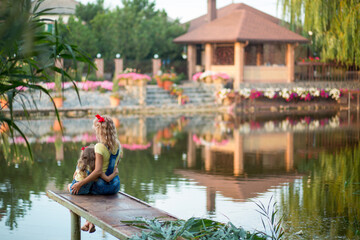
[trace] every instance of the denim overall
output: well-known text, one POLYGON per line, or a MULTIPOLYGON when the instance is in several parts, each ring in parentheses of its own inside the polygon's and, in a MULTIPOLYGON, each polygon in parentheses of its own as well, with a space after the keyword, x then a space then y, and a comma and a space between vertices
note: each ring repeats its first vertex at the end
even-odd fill
MULTIPOLYGON (((78 192, 77 195, 82 195, 91 193, 90 192, 91 187, 93 183, 93 182, 90 182, 86 184, 81 187, 78 192)), ((71 187, 76 183, 79 182, 74 179, 73 180, 70 187, 70 193, 73 194, 72 191, 71 187)), ((90 171, 86 170, 87 176, 90 175, 90 171)))
MULTIPOLYGON (((90 190, 90 194, 99 195, 113 194, 117 193, 120 189, 120 180, 118 174, 117 176, 113 178, 110 182, 107 182, 99 177, 97 181, 94 181, 92 185, 90 190)), ((113 173, 113 172, 118 154, 119 155, 121 146, 120 145, 116 154, 112 154, 110 150, 108 149, 110 154, 109 163, 108 167, 105 173, 108 176, 113 173)))

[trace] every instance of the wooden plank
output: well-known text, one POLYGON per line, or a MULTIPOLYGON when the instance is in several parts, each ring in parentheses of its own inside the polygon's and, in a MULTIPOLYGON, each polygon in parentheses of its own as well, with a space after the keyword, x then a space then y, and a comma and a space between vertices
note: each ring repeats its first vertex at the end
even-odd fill
POLYGON ((142 230, 135 227, 124 224, 120 221, 128 221, 135 220, 139 217, 143 217, 147 219, 160 218, 167 220, 176 220, 176 218, 165 212, 155 208, 144 202, 127 194, 122 192, 112 195, 73 195, 63 192, 55 192, 48 190, 47 195, 49 198, 54 200, 67 208, 75 214, 80 216, 93 223, 110 234, 120 239, 126 239, 135 234, 140 234, 142 230))

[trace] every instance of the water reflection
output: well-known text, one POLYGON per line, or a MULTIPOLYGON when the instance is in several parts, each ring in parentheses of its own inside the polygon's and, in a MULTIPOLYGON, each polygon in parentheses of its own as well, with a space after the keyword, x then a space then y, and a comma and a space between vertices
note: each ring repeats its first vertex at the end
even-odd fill
MULTIPOLYGON (((117 128, 120 140, 125 150, 125 156, 119 167, 122 190, 182 218, 197 216, 210 217, 222 221, 232 221, 247 228, 261 228, 261 222, 252 200, 266 202, 273 194, 285 218, 288 239, 295 232, 302 230, 308 238, 329 238, 342 237, 353 238, 359 229, 360 207, 359 118, 359 113, 330 112, 321 114, 291 115, 280 113, 272 116, 252 115, 233 116, 229 114, 193 116, 114 116, 113 120, 117 128)), ((64 119, 60 123, 52 119, 44 119, 17 122, 26 134, 34 152, 34 162, 27 160, 24 139, 18 136, 13 139, 4 137, 1 141, 2 146, 11 145, 12 152, 1 150, 0 156, 0 222, 4 222, 10 232, 16 227, 21 228, 18 222, 32 212, 32 196, 42 196, 46 189, 62 189, 70 181, 81 147, 97 141, 92 129, 92 118, 64 119), (16 145, 20 154, 16 157, 12 148, 16 145), (65 132, 59 131, 61 124, 65 132)))

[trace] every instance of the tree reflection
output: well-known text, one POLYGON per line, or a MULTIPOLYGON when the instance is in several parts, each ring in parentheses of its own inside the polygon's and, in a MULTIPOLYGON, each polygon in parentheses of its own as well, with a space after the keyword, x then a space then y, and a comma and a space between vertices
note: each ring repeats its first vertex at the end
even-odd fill
POLYGON ((183 161, 181 157, 183 152, 186 152, 186 142, 187 136, 183 134, 177 136, 178 144, 172 147, 167 147, 163 149, 161 155, 156 158, 152 155, 152 149, 148 149, 141 151, 130 151, 125 149, 124 156, 119 165, 119 174, 121 182, 121 190, 144 201, 151 202, 150 196, 156 194, 162 194, 166 195, 168 184, 174 184, 176 187, 180 177, 174 173, 174 169, 183 167, 183 161))
POLYGON ((281 206, 290 234, 301 230, 305 233, 305 238, 334 239, 340 235, 349 239, 354 239, 360 236, 360 160, 360 146, 356 147, 347 147, 335 154, 327 152, 321 152, 318 159, 316 158, 308 159, 306 164, 300 166, 298 170, 308 172, 307 176, 303 177, 301 181, 290 184, 288 188, 281 195, 281 206))
POLYGON ((60 167, 55 160, 55 148, 54 144, 32 144, 33 151, 35 160, 33 162, 24 160, 27 155, 27 148, 23 145, 18 145, 19 155, 14 155, 14 148, 10 152, 12 155, 5 158, 4 153, 0 151, 0 180, 0 221, 5 220, 5 225, 12 230, 18 226, 17 219, 23 217, 31 210, 32 204, 31 197, 43 194, 49 187, 49 183, 54 182, 56 189, 63 189, 65 185, 71 181, 72 175, 81 146, 75 147, 77 144, 69 143, 65 143, 64 148, 65 156, 60 167))

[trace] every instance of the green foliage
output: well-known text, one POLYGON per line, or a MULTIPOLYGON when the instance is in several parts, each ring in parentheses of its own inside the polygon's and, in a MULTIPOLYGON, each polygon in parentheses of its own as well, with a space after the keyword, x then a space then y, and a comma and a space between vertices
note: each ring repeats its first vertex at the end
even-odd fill
POLYGON ((236 227, 231 223, 225 224, 208 219, 195 218, 191 218, 187 220, 165 221, 161 221, 161 219, 154 219, 152 220, 142 219, 135 221, 126 221, 123 222, 149 231, 143 231, 141 236, 135 236, 131 238, 132 240, 153 239, 165 239, 169 240, 186 239, 221 239, 228 240, 243 239, 264 240, 267 238, 263 234, 257 233, 252 234, 240 227, 236 227))
POLYGON ((65 37, 69 40, 94 57, 99 51, 105 59, 113 59, 116 53, 120 53, 124 59, 133 59, 139 62, 140 60, 152 58, 155 53, 164 58, 173 60, 181 58, 182 46, 173 43, 174 38, 186 32, 186 29, 182 26, 178 20, 170 21, 166 13, 155 9, 155 2, 148 0, 122 0, 123 8, 117 8, 111 11, 103 8, 103 1, 99 1, 95 4, 79 5, 76 12, 77 21, 75 17, 70 18, 67 26, 63 25, 63 28, 67 29, 65 37))
POLYGON ((278 240, 283 239, 284 231, 281 225, 282 219, 281 217, 278 221, 277 217, 278 211, 276 208, 276 202, 272 203, 271 205, 273 197, 270 198, 267 208, 264 204, 260 202, 255 204, 258 206, 259 210, 257 210, 262 216, 262 218, 261 218, 263 226, 265 230, 265 232, 263 232, 264 235, 269 237, 269 238, 278 240), (271 231, 271 236, 266 234, 267 226, 268 226, 270 233, 271 231))
MULTIPOLYGON (((284 219, 290 226, 285 227, 293 229, 293 232, 302 231, 305 239, 309 238, 322 239, 334 239, 340 236, 344 239, 358 239, 360 235, 360 160, 360 145, 343 147, 339 150, 334 149, 320 152, 319 157, 303 160, 298 169, 300 173, 307 173, 299 183, 291 183, 287 189, 282 193, 282 200, 280 204, 284 219)), ((343 138, 358 139, 358 132, 356 131, 342 132, 343 136, 335 132, 331 132, 331 138, 336 141, 342 139, 343 144, 350 144, 343 138)), ((318 143, 324 141, 319 135, 315 135, 318 143)))
POLYGON ((104 6, 104 0, 97 0, 96 3, 87 3, 87 5, 80 3, 76 6, 76 16, 78 16, 81 21, 86 21, 84 22, 88 23, 93 19, 94 19, 97 14, 104 13, 105 11, 103 4, 104 6))
MULTIPOLYGON (((56 21, 54 33, 44 31, 45 22, 39 19, 46 14, 46 10, 39 12, 37 10, 42 1, 38 1, 32 9, 32 2, 29 0, 16 0, 12 1, 2 1, 0 7, 0 98, 8 99, 7 105, 10 111, 7 117, 3 111, 0 112, 0 125, 8 124, 10 136, 14 136, 14 130, 18 132, 26 139, 21 131, 16 124, 13 118, 13 105, 14 101, 18 101, 26 112, 25 102, 31 101, 19 91, 23 87, 29 88, 33 92, 41 92, 48 96, 53 103, 52 98, 47 90, 37 85, 38 82, 43 81, 47 82, 54 81, 53 74, 56 73, 60 75, 62 80, 67 79, 73 81, 72 77, 65 71, 55 66, 55 62, 58 57, 71 60, 75 67, 76 71, 76 61, 85 62, 90 66, 94 66, 88 56, 84 53, 77 49, 77 47, 66 42, 61 36, 56 21)), ((57 110, 54 103, 55 113, 59 119, 57 110)), ((31 155, 30 146, 26 140, 26 143, 31 155)), ((77 88, 75 87, 77 93, 77 88)))
POLYGON ((282 5, 283 19, 289 21, 292 29, 302 24, 306 37, 309 30, 314 34, 312 36, 314 47, 320 51, 322 60, 334 60, 343 64, 360 66, 360 0, 339 0, 335 1, 321 0, 317 1, 309 0, 278 0, 278 4, 282 5))

